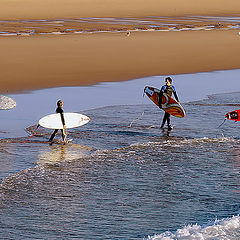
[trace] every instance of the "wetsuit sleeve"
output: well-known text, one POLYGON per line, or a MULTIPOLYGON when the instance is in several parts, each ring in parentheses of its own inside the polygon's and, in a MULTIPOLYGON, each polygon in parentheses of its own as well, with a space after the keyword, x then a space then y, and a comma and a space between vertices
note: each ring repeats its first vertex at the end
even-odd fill
POLYGON ((179 102, 179 100, 174 86, 172 86, 173 90, 174 96, 177 102, 179 102))
POLYGON ((63 113, 63 111, 60 113, 61 117, 61 118, 63 125, 65 125, 65 121, 63 113))
POLYGON ((162 99, 163 93, 166 87, 164 86, 163 86, 160 91, 159 96, 159 107, 160 107, 162 103, 162 99))
POLYGON ((56 113, 60 113, 62 124, 65 125, 65 121, 63 113, 63 110, 61 108, 57 108, 56 111, 56 113))

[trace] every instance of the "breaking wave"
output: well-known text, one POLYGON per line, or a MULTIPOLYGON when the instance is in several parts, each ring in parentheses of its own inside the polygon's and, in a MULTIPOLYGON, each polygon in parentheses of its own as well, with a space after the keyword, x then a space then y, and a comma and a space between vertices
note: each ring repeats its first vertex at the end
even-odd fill
POLYGON ((167 231, 161 234, 152 236, 147 236, 149 237, 144 240, 211 240, 227 240, 225 239, 231 240, 235 240, 239 239, 240 235, 240 217, 238 216, 232 216, 234 217, 220 220, 215 220, 215 222, 211 225, 206 226, 202 227, 197 224, 193 225, 188 225, 180 229, 173 233, 167 231))

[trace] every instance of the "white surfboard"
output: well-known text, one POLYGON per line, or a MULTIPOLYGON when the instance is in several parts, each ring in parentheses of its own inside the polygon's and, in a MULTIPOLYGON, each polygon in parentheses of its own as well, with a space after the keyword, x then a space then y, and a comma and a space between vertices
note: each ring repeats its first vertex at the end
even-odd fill
MULTIPOLYGON (((65 122, 66 128, 73 128, 85 125, 86 124, 90 121, 90 118, 87 116, 82 114, 76 113, 63 113, 64 115, 65 122)), ((63 125, 61 120, 61 116, 60 113, 54 113, 56 114, 51 114, 44 117, 39 120, 39 125, 45 128, 54 129, 63 129, 63 125)))
POLYGON ((7 96, 1 95, 0 96, 0 110, 6 110, 11 109, 15 107, 16 107, 16 102, 11 98, 7 96))

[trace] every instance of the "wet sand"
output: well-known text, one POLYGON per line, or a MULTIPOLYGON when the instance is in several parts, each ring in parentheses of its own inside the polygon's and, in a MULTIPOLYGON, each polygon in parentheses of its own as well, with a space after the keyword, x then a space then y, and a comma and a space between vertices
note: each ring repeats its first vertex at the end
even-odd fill
POLYGON ((1 93, 13 93, 44 88, 64 86, 79 86, 90 85, 100 82, 106 82, 121 81, 155 75, 168 75, 240 68, 239 45, 240 37, 238 33, 240 28, 239 15, 235 15, 240 6, 235 0, 228 1, 227 6, 225 1, 207 1, 203 0, 196 3, 189 0, 179 1, 175 0, 162 4, 154 0, 146 1, 125 1, 104 1, 100 0, 90 1, 61 0, 57 2, 24 0, 20 2, 15 0, 5 1, 0 2, 0 56, 1 75, 0 79, 1 93), (221 18, 198 20, 185 15, 207 15, 222 16, 229 15, 237 18, 233 21, 225 21, 221 18))
POLYGON ((239 14, 240 2, 235 0, 211 0, 201 0, 197 1, 187 0, 171 0, 167 1, 159 0, 113 0, 90 0, 92 1, 84 0, 43 0, 39 1, 29 0, 1 0, 0 7, 0 15, 2 19, 42 19, 65 18, 88 17, 127 17, 160 16, 173 16, 196 15, 222 15, 239 14))
POLYGON ((224 31, 224 30, 215 31, 173 32, 134 32, 127 38, 124 33, 103 33, 82 35, 54 36, 40 35, 42 36, 20 37, 4 37, 0 38, 0 50, 1 54, 0 63, 2 67, 1 72, 1 92, 5 93, 60 86, 67 86, 90 85, 99 82, 118 81, 127 80, 154 75, 168 75, 185 73, 202 72, 227 69, 235 69, 240 68, 240 62, 239 47, 240 37, 235 30, 224 31))

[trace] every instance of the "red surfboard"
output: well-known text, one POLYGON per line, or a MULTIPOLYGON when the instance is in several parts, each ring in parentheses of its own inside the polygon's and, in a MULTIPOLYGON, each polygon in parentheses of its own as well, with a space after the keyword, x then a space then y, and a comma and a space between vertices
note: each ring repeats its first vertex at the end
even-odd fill
POLYGON ((230 120, 236 121, 240 121, 240 109, 233 111, 226 114, 225 117, 226 118, 230 120))
MULTIPOLYGON (((186 115, 184 110, 182 106, 174 99, 172 97, 165 93, 163 93, 162 100, 162 109, 172 115, 176 117, 180 117, 181 118, 185 116, 186 115)), ((149 98, 159 107, 159 96, 160 90, 152 87, 146 86, 144 89, 144 91, 149 98)))

